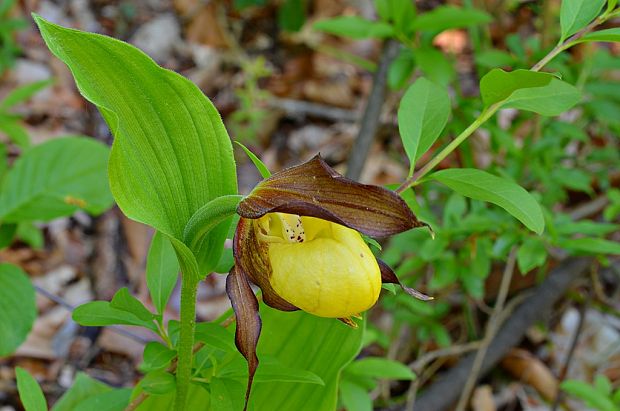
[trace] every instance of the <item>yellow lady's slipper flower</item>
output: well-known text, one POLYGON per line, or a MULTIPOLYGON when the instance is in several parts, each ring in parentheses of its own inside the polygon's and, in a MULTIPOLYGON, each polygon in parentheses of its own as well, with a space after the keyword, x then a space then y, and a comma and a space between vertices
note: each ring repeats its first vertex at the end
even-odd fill
POLYGON ((259 183, 251 193, 239 203, 237 211, 240 218, 233 242, 234 266, 227 278, 227 291, 237 318, 236 345, 248 361, 249 373, 246 406, 258 361, 256 349, 261 327, 257 301, 248 281, 261 288, 265 303, 274 308, 285 311, 303 310, 316 316, 337 318, 349 325, 356 326, 351 318, 372 307, 378 299, 382 282, 396 283, 412 296, 423 299, 429 298, 401 284, 388 266, 375 258, 360 233, 374 237, 384 237, 426 225, 418 220, 403 200, 395 193, 378 186, 364 185, 342 177, 318 156, 303 164, 284 170, 259 183))

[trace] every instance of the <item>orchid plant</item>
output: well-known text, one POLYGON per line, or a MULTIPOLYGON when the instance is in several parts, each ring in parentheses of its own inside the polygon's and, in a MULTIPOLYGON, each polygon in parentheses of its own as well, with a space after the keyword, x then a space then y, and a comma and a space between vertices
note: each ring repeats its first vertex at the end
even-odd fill
MULTIPOLYGON (((602 13, 603 2, 581 14, 573 12, 575 2, 563 2, 562 41, 531 70, 492 70, 482 78, 480 86, 483 108, 474 121, 416 172, 417 159, 434 145, 450 117, 450 99, 445 88, 421 76, 405 91, 398 115, 400 132, 410 164, 409 177, 394 191, 381 187, 361 184, 341 176, 318 156, 305 163, 271 174, 255 155, 249 154, 265 178, 245 197, 238 193, 232 144, 216 109, 196 86, 182 76, 162 68, 138 49, 112 38, 62 27, 33 16, 50 51, 69 67, 83 96, 98 107, 115 137, 109 159, 108 174, 112 195, 125 215, 156 229, 147 267, 147 277, 154 313, 122 288, 111 301, 92 302, 77 308, 72 316, 79 324, 95 326, 122 324, 145 327, 162 338, 145 346, 144 379, 132 390, 103 391, 98 394, 126 409, 192 409, 208 401, 212 409, 297 409, 334 410, 340 372, 359 352, 364 324, 363 313, 377 302, 382 283, 398 284, 408 295, 425 301, 430 298, 402 284, 388 265, 375 258, 367 243, 368 237, 384 237, 427 226, 409 208, 416 203, 411 189, 432 179, 467 197, 488 202, 501 207, 537 234, 544 231, 543 213, 535 198, 513 181, 475 169, 449 169, 431 173, 435 167, 501 108, 515 108, 549 116, 557 115, 574 106, 581 98, 580 90, 551 73, 539 72, 551 59, 574 44, 585 41, 618 41, 618 31, 593 31, 599 24, 620 13, 615 1, 602 13), (241 372, 238 353, 232 352, 232 334, 219 324, 231 324, 226 315, 223 321, 196 324, 196 295, 199 282, 212 272, 229 271, 226 286, 236 320, 235 345, 247 362, 249 373, 241 372), (181 269, 181 320, 164 322, 164 310, 181 269), (313 353, 287 368, 277 361, 300 356, 295 347, 304 345, 313 353), (233 264, 227 263, 223 245, 233 231, 233 264), (259 303, 251 283, 260 288, 265 307, 259 303), (240 217, 234 231, 230 229, 236 215, 240 217), (300 384, 277 385, 283 381, 300 384), (253 381, 264 382, 253 388, 253 381)), ((412 13, 410 25, 381 0, 382 22, 356 22, 400 38, 433 29, 412 13)), ((441 14, 444 24, 454 13, 449 9, 441 14)), ((22 387, 32 383, 20 370, 22 387)))

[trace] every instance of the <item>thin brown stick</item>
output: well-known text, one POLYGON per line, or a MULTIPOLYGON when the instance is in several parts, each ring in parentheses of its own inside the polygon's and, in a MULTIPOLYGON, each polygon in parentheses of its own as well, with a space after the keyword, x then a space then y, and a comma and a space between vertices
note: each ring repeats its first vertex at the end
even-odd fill
POLYGON ((384 103, 387 84, 387 75, 390 64, 396 57, 400 49, 400 44, 395 40, 389 40, 385 42, 382 55, 379 64, 373 78, 373 85, 363 114, 359 132, 351 150, 347 166, 346 177, 356 180, 359 179, 368 155, 370 148, 378 127, 382 108, 384 103))
POLYGON ((477 381, 483 361, 489 346, 498 331, 500 324, 499 318, 503 309, 508 293, 515 267, 517 250, 514 246, 509 254, 505 269, 503 273, 498 296, 492 315, 489 319, 484 338, 479 349, 476 354, 471 372, 461 393, 456 409, 456 411, 464 411, 477 381))
MULTIPOLYGON (((571 341, 568 354, 565 360, 561 370, 558 377, 558 385, 565 379, 571 362, 577 347, 578 341, 584 326, 587 306, 587 298, 585 302, 580 305, 579 310, 579 319, 576 331, 571 341)), ((560 390, 558 390, 552 406, 550 411, 556 411, 563 397, 563 392, 560 390)))

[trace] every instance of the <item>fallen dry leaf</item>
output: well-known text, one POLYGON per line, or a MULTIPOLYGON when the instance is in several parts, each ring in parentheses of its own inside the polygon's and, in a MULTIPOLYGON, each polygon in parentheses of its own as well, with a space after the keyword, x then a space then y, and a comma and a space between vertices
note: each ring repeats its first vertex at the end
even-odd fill
POLYGON ((526 350, 516 348, 511 350, 509 354, 501 361, 501 366, 516 378, 534 388, 547 400, 552 400, 556 397, 558 389, 558 382, 556 378, 547 366, 543 362, 526 350))

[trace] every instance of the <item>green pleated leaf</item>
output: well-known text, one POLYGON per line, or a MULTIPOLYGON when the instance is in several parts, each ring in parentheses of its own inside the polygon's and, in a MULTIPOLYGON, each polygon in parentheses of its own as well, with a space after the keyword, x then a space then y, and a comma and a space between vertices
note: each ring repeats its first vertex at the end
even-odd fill
POLYGON ((40 386, 33 376, 29 374, 26 370, 18 366, 15 370, 18 390, 20 398, 24 407, 25 411, 44 411, 48 410, 46 401, 40 386))
POLYGON ((599 14, 606 2, 606 0, 563 0, 561 6, 560 11, 561 41, 562 41, 586 26, 589 23, 599 14))
POLYGON ((485 108, 498 103, 502 107, 531 111, 548 116, 558 115, 572 107, 580 101, 582 93, 575 87, 560 80, 555 76, 548 73, 534 72, 527 70, 516 70, 509 72, 494 68, 481 79, 480 90, 485 108))
POLYGON ((9 222, 30 221, 34 220, 45 221, 71 214, 80 208, 96 215, 104 211, 112 205, 113 200, 108 187, 106 172, 109 151, 108 147, 92 139, 84 137, 66 137, 49 141, 31 148, 22 155, 7 174, 0 190, 0 221, 9 222))
POLYGON ((450 99, 446 90, 423 77, 414 82, 405 93, 401 101, 398 112, 398 124, 401 137, 407 155, 410 161, 412 172, 416 160, 429 149, 439 136, 446 124, 450 113, 450 99))
POLYGON ((363 323, 359 329, 353 329, 334 319, 316 317, 301 311, 293 312, 283 312, 261 305, 261 315, 263 323, 262 337, 258 349, 259 358, 266 356, 276 357, 283 365, 312 372, 323 381, 324 386, 316 384, 302 384, 287 382, 274 382, 267 384, 255 384, 250 399, 250 409, 259 410, 271 409, 276 410, 317 411, 333 411, 336 407, 339 376, 343 367, 353 360, 361 348, 363 323))
POLYGON ((10 264, 0 264, 0 358, 12 354, 26 338, 32 327, 36 316, 35 294, 34 289, 28 277, 22 270, 15 266, 10 264))
POLYGON ((220 117, 214 106, 195 85, 180 75, 160 67, 144 53, 132 46, 112 38, 57 26, 35 15, 35 20, 47 45, 53 53, 69 67, 82 94, 98 107, 115 137, 109 163, 109 176, 112 192, 119 206, 128 217, 149 225, 171 238, 185 272, 200 278, 209 273, 219 261, 230 220, 225 221, 209 233, 195 259, 192 252, 182 243, 183 230, 192 215, 203 205, 221 195, 236 194, 236 175, 231 143, 220 117))
POLYGON ((539 234, 543 232, 545 223, 540 205, 525 189, 513 182, 493 175, 479 169, 448 169, 434 173, 429 177, 444 184, 460 194, 475 199, 493 203, 503 208, 524 224, 529 229, 539 234))

